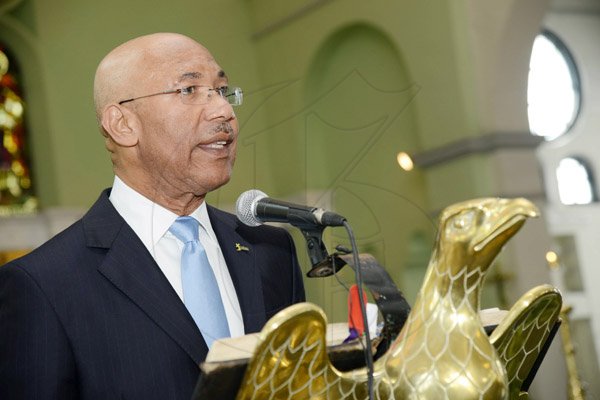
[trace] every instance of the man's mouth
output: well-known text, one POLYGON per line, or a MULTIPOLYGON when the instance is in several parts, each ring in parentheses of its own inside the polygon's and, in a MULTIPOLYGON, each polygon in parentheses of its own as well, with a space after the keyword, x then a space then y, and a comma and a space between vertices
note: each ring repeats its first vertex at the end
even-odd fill
POLYGON ((231 140, 226 141, 224 140, 222 141, 218 141, 206 144, 203 147, 214 149, 221 149, 225 147, 231 143, 231 140))
POLYGON ((235 137, 235 133, 233 128, 230 123, 226 122, 222 122, 215 126, 210 132, 211 135, 209 139, 202 143, 197 144, 199 145, 197 146, 206 150, 221 150, 225 149, 234 142, 235 137))
POLYGON ((212 142, 202 143, 197 146, 206 150, 219 150, 226 149, 233 141, 233 139, 219 139, 221 140, 210 141, 212 142))

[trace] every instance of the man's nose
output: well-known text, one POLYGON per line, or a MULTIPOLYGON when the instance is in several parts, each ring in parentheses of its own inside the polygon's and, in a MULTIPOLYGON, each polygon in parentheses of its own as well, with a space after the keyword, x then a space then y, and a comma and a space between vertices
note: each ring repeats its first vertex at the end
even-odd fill
POLYGON ((225 97, 219 95, 211 98, 211 99, 207 105, 207 118, 211 120, 216 119, 230 120, 236 117, 232 106, 225 97))

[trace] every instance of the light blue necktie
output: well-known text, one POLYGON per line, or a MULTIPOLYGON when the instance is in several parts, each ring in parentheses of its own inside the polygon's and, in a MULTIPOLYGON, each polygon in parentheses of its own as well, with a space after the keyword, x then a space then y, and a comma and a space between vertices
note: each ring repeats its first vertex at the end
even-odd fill
POLYGON ((181 259, 181 274, 182 278, 184 303, 200 330, 209 349, 214 340, 230 336, 229 329, 224 308, 216 279, 211 267, 204 248, 199 240, 199 222, 191 216, 178 217, 168 230, 184 243, 181 259))

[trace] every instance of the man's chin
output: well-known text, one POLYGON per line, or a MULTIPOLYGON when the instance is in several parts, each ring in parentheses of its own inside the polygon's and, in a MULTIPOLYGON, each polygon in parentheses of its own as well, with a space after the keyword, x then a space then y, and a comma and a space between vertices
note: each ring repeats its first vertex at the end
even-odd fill
POLYGON ((203 196, 220 188, 226 184, 230 181, 231 175, 229 175, 215 179, 209 182, 203 182, 200 186, 199 184, 199 189, 196 193, 199 195, 203 196))

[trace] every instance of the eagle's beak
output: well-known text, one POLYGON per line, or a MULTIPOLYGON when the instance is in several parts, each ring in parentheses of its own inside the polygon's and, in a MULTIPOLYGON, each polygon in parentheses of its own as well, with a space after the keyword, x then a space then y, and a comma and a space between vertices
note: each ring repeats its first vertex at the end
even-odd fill
POLYGON ((539 214, 539 210, 533 203, 526 199, 522 198, 514 199, 495 199, 485 205, 486 219, 486 223, 481 228, 480 239, 475 241, 474 251, 479 252, 491 245, 495 247, 501 247, 521 228, 527 218, 537 217, 539 214))

